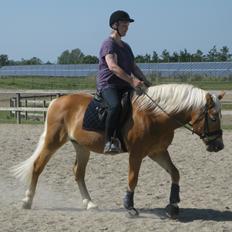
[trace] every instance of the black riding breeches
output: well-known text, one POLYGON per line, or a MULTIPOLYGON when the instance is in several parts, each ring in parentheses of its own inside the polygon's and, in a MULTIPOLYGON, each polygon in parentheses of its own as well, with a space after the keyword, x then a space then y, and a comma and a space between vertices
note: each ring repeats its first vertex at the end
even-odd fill
POLYGON ((117 129, 119 128, 120 115, 122 107, 121 106, 121 100, 124 93, 129 91, 131 90, 126 89, 108 88, 103 90, 102 91, 102 96, 104 99, 106 103, 108 108, 107 112, 106 123, 106 142, 111 140, 111 137, 114 137, 114 133, 117 133, 117 129))

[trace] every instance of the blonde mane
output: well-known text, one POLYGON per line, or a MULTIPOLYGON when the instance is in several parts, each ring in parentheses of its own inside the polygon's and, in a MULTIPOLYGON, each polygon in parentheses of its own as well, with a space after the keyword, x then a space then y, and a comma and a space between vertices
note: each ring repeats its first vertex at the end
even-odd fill
MULTIPOLYGON (((185 84, 164 84, 162 85, 152 86, 147 89, 147 95, 151 97, 160 107, 168 113, 176 113, 180 112, 184 110, 194 109, 198 109, 206 105, 206 97, 207 92, 191 85, 185 84)), ((143 95, 139 97, 134 96, 133 100, 137 102, 139 110, 148 111, 156 113, 163 111, 153 103, 146 95, 143 95)), ((219 101, 216 96, 211 94, 215 103, 217 111, 220 109, 220 105, 219 101)))

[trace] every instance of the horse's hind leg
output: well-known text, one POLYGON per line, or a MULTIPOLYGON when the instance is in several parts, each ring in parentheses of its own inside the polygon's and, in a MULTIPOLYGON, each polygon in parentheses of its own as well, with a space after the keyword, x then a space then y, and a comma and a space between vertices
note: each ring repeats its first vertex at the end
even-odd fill
POLYGON ((76 151, 76 160, 74 165, 73 170, 75 177, 75 179, 78 185, 82 198, 84 207, 87 209, 97 208, 97 204, 96 206, 92 201, 87 189, 85 182, 85 173, 87 164, 89 159, 90 153, 91 152, 84 147, 75 142, 73 142, 74 147, 76 151))
POLYGON ((47 132, 45 131, 41 137, 38 145, 37 148, 32 156, 27 160, 20 164, 15 168, 15 172, 16 176, 17 176, 23 180, 27 181, 28 184, 29 182, 29 188, 26 190, 25 197, 23 200, 23 208, 28 209, 32 208, 31 207, 37 184, 39 176, 43 170, 48 161, 58 148, 60 148, 66 141, 66 137, 65 132, 60 129, 56 129, 58 130, 54 130, 47 132))
POLYGON ((149 155, 150 158, 155 161, 171 175, 172 182, 170 196, 169 200, 169 204, 166 208, 168 216, 174 218, 178 215, 179 211, 178 204, 180 202, 179 191, 179 183, 180 177, 178 169, 176 168, 171 159, 168 151, 165 151, 165 152, 158 154, 153 154, 149 155))

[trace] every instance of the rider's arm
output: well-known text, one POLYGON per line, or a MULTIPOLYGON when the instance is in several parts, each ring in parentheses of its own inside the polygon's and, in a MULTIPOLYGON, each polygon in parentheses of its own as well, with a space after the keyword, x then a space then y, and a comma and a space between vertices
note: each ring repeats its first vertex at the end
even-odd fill
POLYGON ((105 59, 109 69, 118 77, 128 82, 131 86, 135 88, 136 87, 139 85, 140 85, 141 81, 137 79, 132 78, 132 77, 125 72, 122 68, 118 66, 117 61, 117 55, 115 54, 107 54, 105 57, 105 59))
POLYGON ((147 80, 145 76, 141 70, 137 65, 138 64, 134 63, 133 70, 133 75, 140 80, 144 82, 144 83, 147 87, 151 86, 151 83, 147 80))

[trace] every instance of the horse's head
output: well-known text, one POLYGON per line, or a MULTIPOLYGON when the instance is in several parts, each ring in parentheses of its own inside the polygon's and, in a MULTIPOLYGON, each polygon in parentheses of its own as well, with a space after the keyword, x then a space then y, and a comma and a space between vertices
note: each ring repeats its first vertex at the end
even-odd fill
POLYGON ((217 96, 207 93, 206 96, 206 103, 204 108, 197 112, 194 112, 192 119, 192 124, 194 132, 199 135, 207 147, 207 151, 213 152, 217 152, 223 149, 224 147, 222 136, 221 121, 221 106, 220 101, 223 97, 225 93, 222 93, 217 96))

